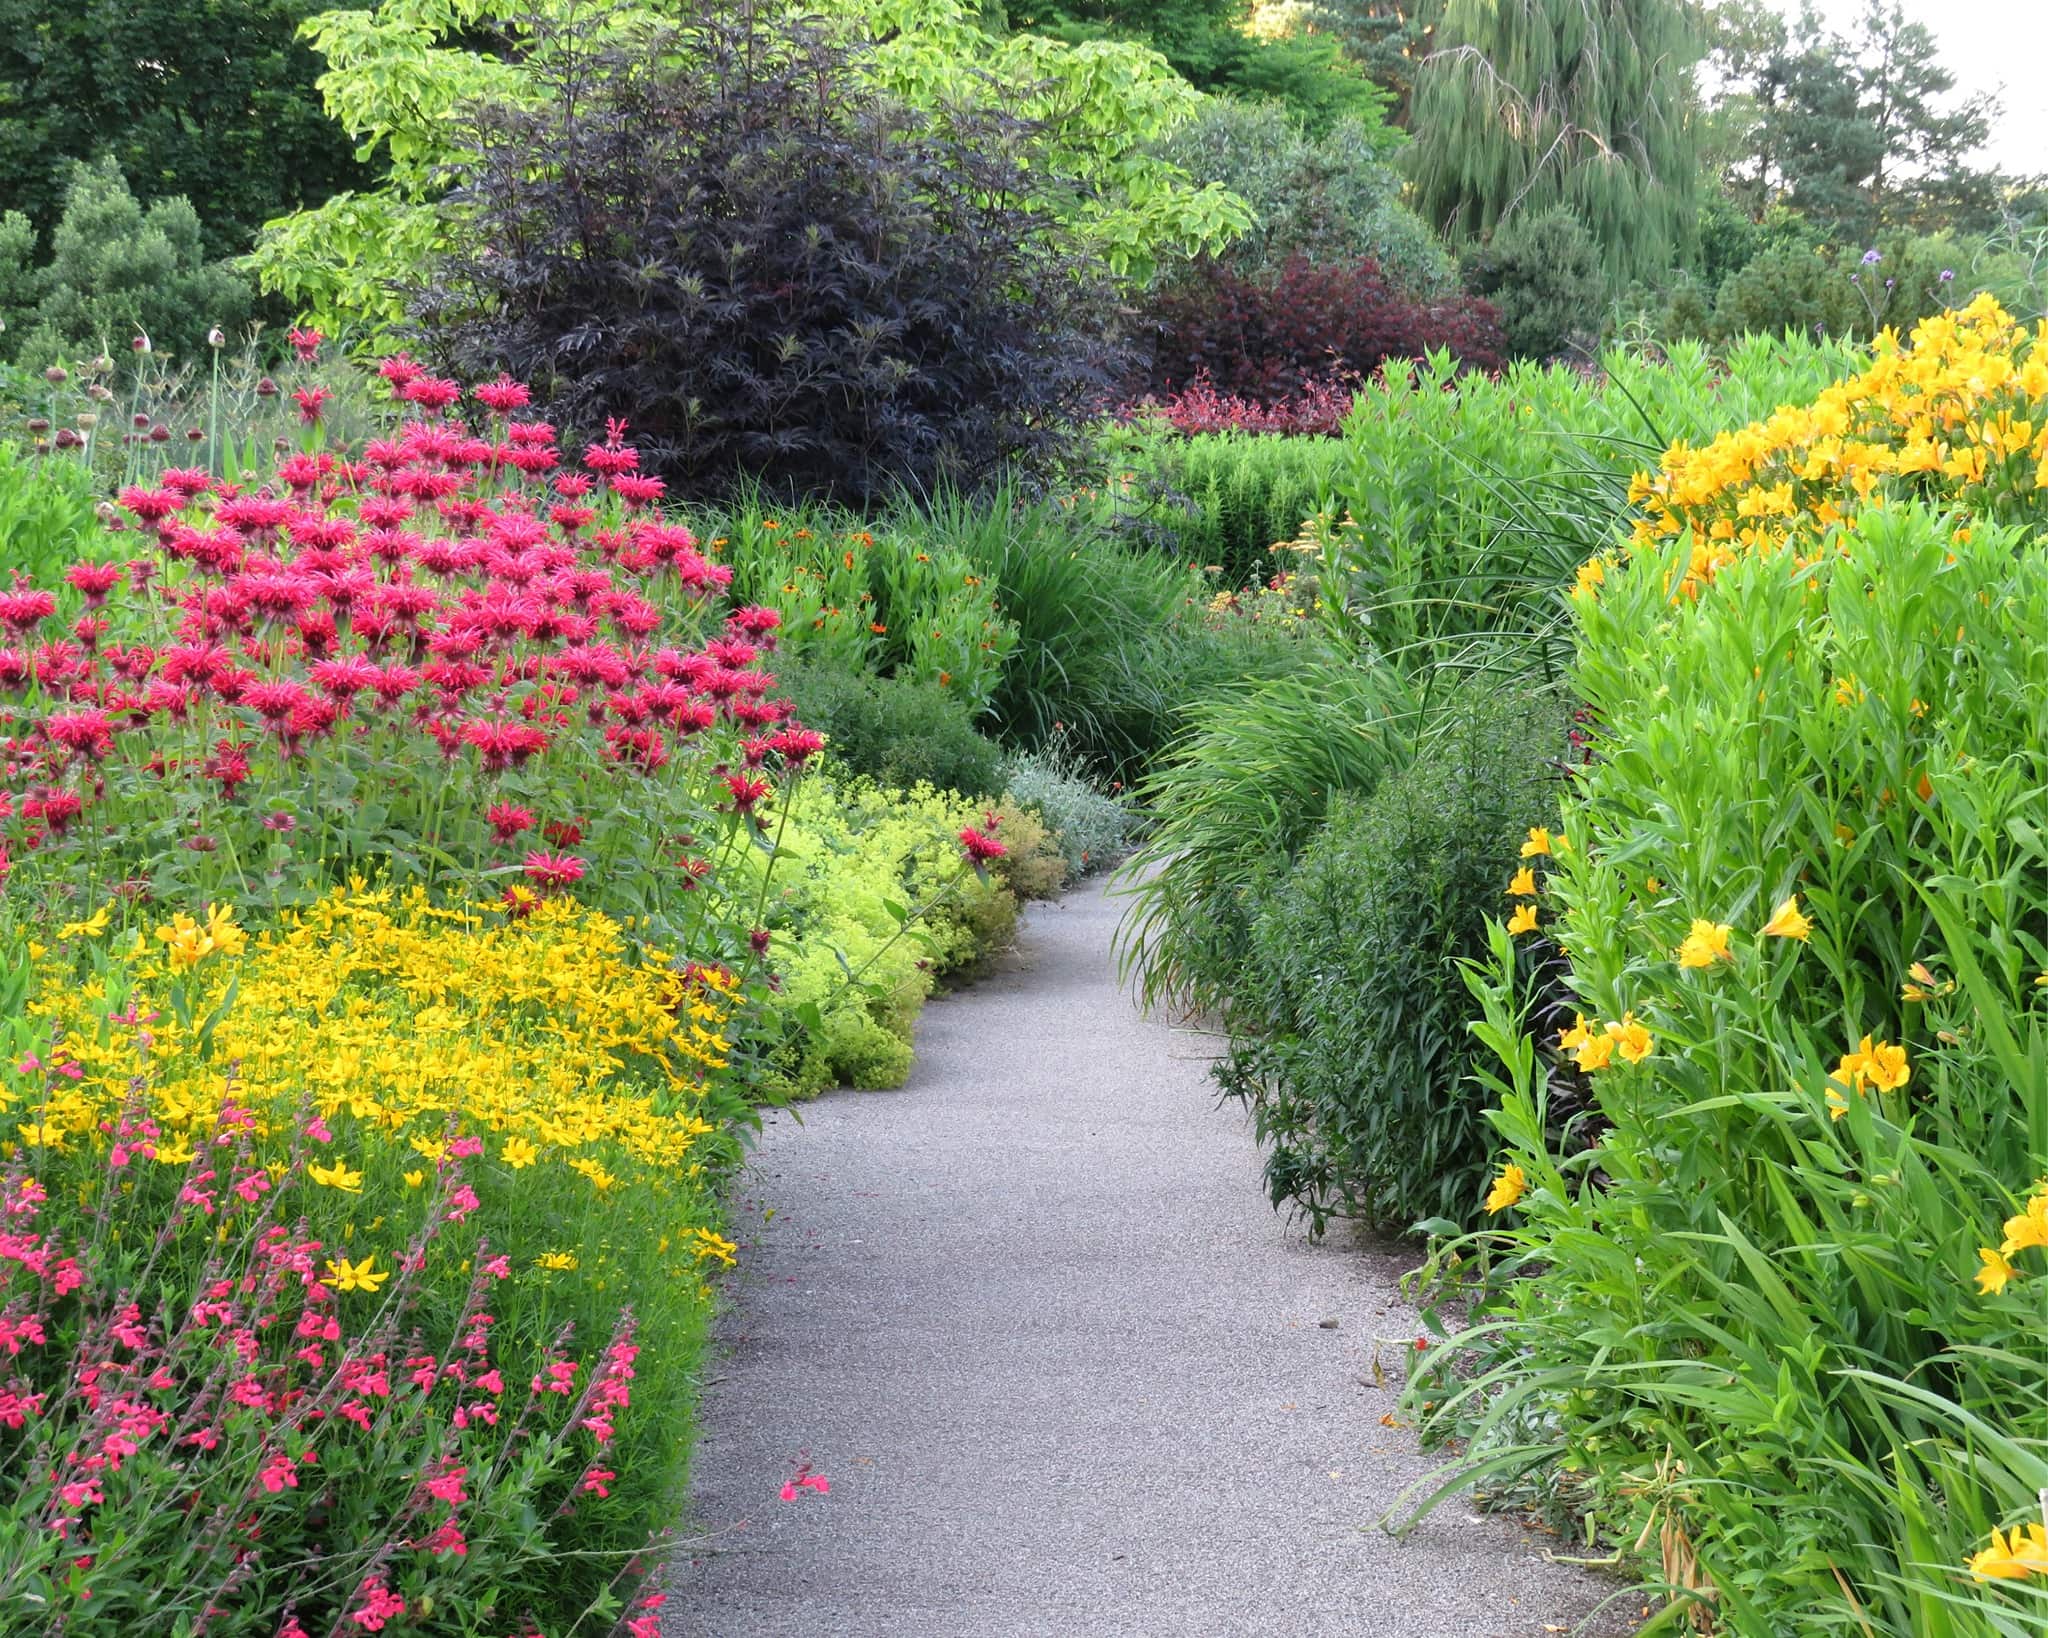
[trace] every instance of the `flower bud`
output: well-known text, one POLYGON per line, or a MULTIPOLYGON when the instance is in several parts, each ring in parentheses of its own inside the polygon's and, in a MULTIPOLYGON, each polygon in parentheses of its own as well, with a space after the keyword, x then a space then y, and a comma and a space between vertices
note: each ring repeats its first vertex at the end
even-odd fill
POLYGON ((62 366, 52 365, 43 372, 45 380, 53 385, 60 385, 68 379, 68 373, 62 366))
POLYGON ((279 390, 274 380, 267 375, 259 379, 255 389, 258 396, 264 398, 271 398, 276 396, 279 390))
POLYGON ((217 326, 210 329, 207 335, 207 342, 210 347, 217 350, 223 347, 226 339, 222 330, 217 326))
POLYGON ((131 341, 131 349, 137 354, 147 354, 153 351, 152 343, 147 335, 138 333, 131 341))
POLYGON ((33 434, 44 434, 50 430, 51 424, 47 418, 35 417, 28 420, 26 424, 27 430, 33 434))
POLYGON ((95 412, 82 412, 75 417, 76 424, 79 428, 89 430, 96 426, 99 418, 95 412))

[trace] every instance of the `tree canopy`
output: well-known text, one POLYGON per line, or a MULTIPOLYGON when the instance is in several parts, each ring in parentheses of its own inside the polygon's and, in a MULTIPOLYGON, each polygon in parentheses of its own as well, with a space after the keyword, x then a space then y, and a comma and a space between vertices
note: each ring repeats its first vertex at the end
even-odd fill
POLYGON ((49 235, 62 211, 73 163, 110 155, 142 205, 184 195, 198 215, 209 257, 244 251, 263 221, 282 212, 315 203, 365 177, 346 135, 324 113, 312 85, 320 62, 296 34, 312 0, 101 0, 63 7, 44 0, 0 0, 0 176, 7 179, 7 205, 24 213, 39 233, 49 235))
POLYGON ((1622 279, 1665 272, 1691 231, 1697 170, 1690 71, 1699 54, 1694 29, 1681 0, 1450 0, 1416 84, 1411 165, 1418 210, 1455 241, 1483 239, 1512 217, 1567 205, 1592 232, 1610 277, 1622 279))
MULTIPOLYGON (((835 0, 821 11, 830 26, 869 48, 863 56, 877 84, 909 105, 939 115, 1000 107, 1034 127, 1030 169, 1059 218, 1118 274, 1145 278, 1160 256, 1218 248, 1251 223, 1247 208, 1220 186, 1194 182, 1147 146, 1200 104, 1201 95, 1147 45, 1104 39, 1065 43, 1038 35, 991 33, 963 0, 835 0)), ((493 14, 486 0, 384 0, 375 10, 326 11, 309 21, 308 32, 327 66, 318 83, 329 111, 363 154, 378 154, 389 165, 386 187, 344 194, 269 226, 254 258, 264 287, 315 314, 390 325, 403 311, 396 284, 447 248, 448 188, 461 159, 456 140, 458 112, 478 98, 517 104, 530 97, 536 52, 546 52, 547 22, 574 10, 574 0, 543 0, 537 18, 481 50, 475 38, 493 14)), ((631 32, 660 17, 648 8, 615 9, 612 26, 631 32)), ((775 12, 768 0, 720 0, 717 9, 775 12)))
POLYGON ((1983 225, 1994 216, 2003 179, 1968 162, 1988 134, 1998 103, 1989 96, 1957 97, 1955 77, 1941 64, 1933 36, 1924 24, 1908 20, 1897 0, 1870 0, 1851 34, 1829 31, 1809 4, 1793 24, 1753 0, 1740 0, 1715 14, 1715 56, 1727 87, 1723 129, 1715 144, 1725 187, 1754 217, 1782 204, 1833 236, 1868 243, 1887 230, 1983 225))

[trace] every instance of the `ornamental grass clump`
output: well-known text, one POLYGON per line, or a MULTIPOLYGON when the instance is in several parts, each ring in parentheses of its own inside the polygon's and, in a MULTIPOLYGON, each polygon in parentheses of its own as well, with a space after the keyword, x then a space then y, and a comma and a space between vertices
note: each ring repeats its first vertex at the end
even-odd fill
POLYGON ((1474 1440, 1452 1483, 1543 1473, 1704 1630, 2016 1634, 2039 1631, 2048 1589, 2033 1542, 2048 1474, 2048 1354, 2039 1323, 2048 1149, 2048 558, 2022 522, 2037 504, 2038 345, 1984 305, 1922 325, 1909 348, 1880 342, 1867 372, 1841 390, 1696 452, 1680 448, 1642 485, 1647 524, 1576 593, 1576 687, 1587 706, 1591 753, 1531 869, 1525 928, 1501 928, 1474 978, 1503 1148, 1487 1230, 1457 1250, 1487 1272, 1469 1333, 1426 1354, 1411 1392, 1436 1431, 1474 1440))

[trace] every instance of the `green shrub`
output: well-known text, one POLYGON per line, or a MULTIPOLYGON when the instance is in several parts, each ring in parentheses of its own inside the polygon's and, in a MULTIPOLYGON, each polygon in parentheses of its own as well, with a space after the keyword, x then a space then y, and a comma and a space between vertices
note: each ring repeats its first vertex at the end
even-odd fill
POLYGON ((1248 690, 1197 698, 1188 708, 1186 732, 1138 790, 1141 801, 1157 820, 1141 851, 1124 867, 1135 904, 1120 933, 1125 965, 1138 969, 1147 1001, 1165 997, 1202 1009, 1226 1012, 1251 956, 1251 924, 1267 873, 1284 867, 1317 831, 1340 796, 1369 794, 1386 774, 1410 760, 1422 707, 1404 679, 1389 668, 1327 660, 1248 690))
POLYGON ((925 784, 971 797, 993 796, 1002 786, 1003 753, 999 745, 974 730, 965 707, 944 688, 903 677, 883 677, 800 661, 777 669, 782 688, 795 703, 800 720, 827 735, 829 753, 842 769, 900 789, 925 784))
POLYGON ((237 330, 248 319, 254 298, 249 286, 223 264, 205 262, 198 217, 183 197, 159 199, 144 210, 111 160, 74 167, 62 215, 51 234, 49 263, 22 275, 20 218, 11 218, 0 251, 0 295, 10 288, 34 300, 11 312, 0 311, 0 355, 38 366, 68 359, 79 351, 128 353, 133 338, 144 336, 155 346, 189 358, 203 353, 209 329, 237 330))
POLYGON ((1014 795, 1005 795, 992 810, 998 821, 995 834, 1007 851, 990 866, 992 873, 1020 901, 1050 899, 1066 885, 1070 872, 1067 858, 1062 849, 1062 841, 1036 807, 1022 804, 1014 795))
POLYGON ((1486 953, 1486 932, 1528 832, 1556 810, 1554 759, 1563 747, 1563 713, 1555 699, 1473 695, 1453 704, 1416 763, 1385 778, 1367 798, 1342 797, 1288 874, 1264 880, 1254 894, 1245 962, 1230 998, 1231 1051, 1216 1073, 1225 1090, 1248 1105, 1266 1154, 1265 1176, 1273 1203, 1298 1206, 1319 1235, 1331 1217, 1357 1218, 1378 1229, 1401 1230, 1423 1219, 1470 1220, 1491 1149, 1484 1089, 1470 1077, 1478 1047, 1464 1027, 1471 1006, 1459 963, 1486 953))
POLYGON ((1048 827, 1068 873, 1077 877, 1115 862, 1130 838, 1135 816, 1128 802, 1101 789, 1071 748, 1063 730, 1036 749, 1014 758, 1007 767, 1006 788, 1012 800, 1035 814, 1048 827))
POLYGON ((1518 216, 1497 232, 1489 245, 1469 251, 1460 263, 1466 289, 1494 304, 1512 355, 1539 360, 1556 357, 1574 346, 1586 352, 1596 340, 1607 287, 1598 246, 1589 230, 1567 207, 1559 206, 1526 218, 1518 216))
POLYGON ((1455 283, 1451 259, 1420 217, 1401 202, 1402 179, 1388 161, 1400 135, 1386 127, 1356 118, 1339 120, 1322 137, 1309 137, 1285 109, 1274 103, 1212 98, 1155 146, 1158 153, 1200 181, 1220 183, 1249 204, 1257 218, 1254 228, 1233 242, 1222 258, 1247 274, 1279 267, 1297 255, 1312 261, 1351 261, 1370 256, 1409 295, 1432 296, 1447 294, 1455 283))
POLYGON ((46 585, 55 583, 69 566, 84 557, 107 557, 113 544, 95 520, 93 486, 87 470, 75 461, 29 454, 5 438, 0 438, 0 563, 9 571, 19 571, 46 585))
POLYGON ((1156 422, 1140 422, 1120 431, 1109 453, 1123 482, 1110 515, 1117 530, 1189 563, 1216 568, 1227 586, 1240 587, 1280 571, 1270 549, 1295 538, 1305 520, 1328 507, 1329 483, 1341 451, 1332 440, 1264 434, 1206 433, 1181 438, 1156 422))

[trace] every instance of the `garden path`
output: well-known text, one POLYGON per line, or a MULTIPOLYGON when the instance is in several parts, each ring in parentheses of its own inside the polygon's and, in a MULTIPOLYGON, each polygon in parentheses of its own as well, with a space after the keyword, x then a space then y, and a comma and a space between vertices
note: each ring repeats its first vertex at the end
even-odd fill
POLYGON ((1615 1587, 1545 1557, 1551 1538, 1450 1503, 1399 1542, 1374 1526, 1398 1491, 1432 1467, 1408 1430, 1384 1425, 1418 1320, 1395 1288, 1410 1251, 1308 1241, 1265 1203, 1253 1138, 1236 1107, 1219 1108, 1205 1069, 1214 1039, 1140 1017, 1117 982, 1109 944, 1120 906, 1097 884, 1029 913, 1017 954, 996 977, 926 1010, 912 1079, 900 1093, 837 1093, 770 1121, 735 1199, 741 1270, 710 1366, 693 1496, 695 1540, 676 1563, 665 1638, 1026 1638, 1322 1638, 1486 1638, 1627 1629, 1619 1619, 1578 1626, 1615 1587), (830 1481, 830 1495, 777 1496, 804 1460, 830 1481))

